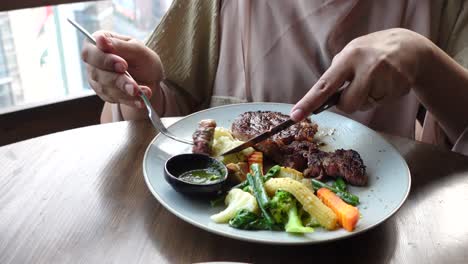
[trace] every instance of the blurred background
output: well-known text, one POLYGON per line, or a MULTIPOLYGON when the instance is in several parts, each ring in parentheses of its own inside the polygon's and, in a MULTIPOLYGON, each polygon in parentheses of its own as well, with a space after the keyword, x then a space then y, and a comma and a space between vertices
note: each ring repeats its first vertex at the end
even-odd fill
POLYGON ((72 18, 91 32, 101 29, 111 30, 116 32, 134 37, 143 41, 156 26, 171 4, 173 0, 114 0, 110 1, 96 1, 31 8, 0 12, 0 114, 14 111, 33 105, 39 105, 66 99, 94 94, 86 81, 85 68, 79 56, 84 37, 67 22, 66 17, 72 18))

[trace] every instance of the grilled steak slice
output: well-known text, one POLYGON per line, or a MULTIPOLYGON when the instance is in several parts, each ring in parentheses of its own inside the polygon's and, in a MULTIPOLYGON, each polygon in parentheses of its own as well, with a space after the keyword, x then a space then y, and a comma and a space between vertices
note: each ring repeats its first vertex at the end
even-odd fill
MULTIPOLYGON (((304 155, 312 145, 315 146, 312 142, 314 136, 317 131, 317 125, 312 123, 310 120, 306 119, 278 133, 266 140, 257 144, 255 148, 263 152, 268 157, 274 161, 282 165, 291 167, 301 171, 306 168, 308 158, 304 155)), ((243 141, 246 141, 270 129, 287 120, 290 117, 279 112, 265 111, 255 111, 253 112, 245 112, 235 119, 232 125, 231 130, 234 137, 243 141)))
POLYGON ((282 156, 280 165, 287 167, 290 167, 302 172, 307 168, 308 158, 309 149, 314 149, 317 147, 315 143, 307 141, 294 141, 290 144, 284 146, 281 150, 281 154, 282 156))
MULTIPOLYGON (((253 112, 246 112, 242 114, 234 120, 231 130, 232 130, 233 136, 243 141, 246 141, 253 137, 258 135, 272 128, 289 119, 289 116, 286 115, 279 112, 265 111, 255 111, 253 112)), ((287 145, 294 141, 312 141, 314 136, 317 131, 317 124, 312 124, 310 120, 306 119, 282 131, 271 137, 272 141, 279 145, 287 145)))
POLYGON ((353 185, 362 186, 367 185, 368 178, 365 172, 365 167, 360 156, 356 151, 339 149, 334 152, 325 152, 315 148, 310 148, 308 155, 308 167, 304 172, 304 176, 319 179, 321 179, 327 176, 335 178, 341 176, 349 183, 353 185))
POLYGON ((192 148, 192 152, 195 153, 210 155, 211 153, 211 148, 213 141, 214 133, 216 126, 215 120, 211 119, 207 119, 205 120, 201 120, 197 129, 193 134, 192 139, 193 137, 194 144, 192 148))

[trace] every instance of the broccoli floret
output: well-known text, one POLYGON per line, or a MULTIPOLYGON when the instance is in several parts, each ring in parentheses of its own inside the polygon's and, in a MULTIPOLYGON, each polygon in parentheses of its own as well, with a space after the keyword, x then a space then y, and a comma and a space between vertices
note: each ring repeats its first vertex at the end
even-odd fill
POLYGON ((301 217, 298 212, 297 206, 297 201, 289 192, 278 190, 275 195, 271 200, 269 204, 269 208, 270 212, 276 223, 284 226, 286 232, 295 233, 308 233, 315 231, 310 227, 306 227, 302 224, 301 217))
POLYGON ((305 227, 302 223, 301 219, 298 214, 298 211, 296 205, 295 205, 290 208, 290 209, 288 213, 288 220, 285 226, 285 231, 291 233, 309 233, 314 231, 315 230, 311 227, 305 227))
POLYGON ((288 220, 288 213, 290 209, 294 206, 295 206, 296 202, 295 198, 289 193, 285 191, 279 190, 278 190, 270 201, 268 208, 273 218, 277 224, 286 224, 288 220))

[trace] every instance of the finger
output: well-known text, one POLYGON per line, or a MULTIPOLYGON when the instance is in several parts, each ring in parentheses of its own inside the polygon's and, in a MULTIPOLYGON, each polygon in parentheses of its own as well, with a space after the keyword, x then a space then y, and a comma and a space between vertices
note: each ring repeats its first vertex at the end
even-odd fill
POLYGON ((101 96, 102 94, 102 89, 103 89, 101 85, 90 78, 88 76, 88 83, 90 86, 94 91, 102 100, 107 101, 106 99, 101 96))
POLYGON ((96 44, 99 49, 106 53, 114 54, 124 58, 128 61, 129 60, 133 60, 141 59, 141 52, 146 48, 144 44, 138 41, 131 38, 126 38, 116 34, 112 33, 113 34, 104 34, 96 35, 96 44))
POLYGON ((130 96, 137 96, 138 87, 137 83, 130 77, 124 74, 117 73, 105 71, 94 67, 88 66, 88 74, 92 80, 97 82, 104 86, 108 86, 117 88, 121 91, 125 93, 130 96))
POLYGON ((138 101, 138 97, 132 96, 121 90, 116 88, 115 86, 109 85, 104 85, 91 79, 88 79, 89 82, 91 86, 98 96, 105 101, 112 103, 123 103, 128 105, 135 106, 135 101, 138 101))
POLYGON ((368 96, 364 102, 359 108, 360 111, 367 111, 377 106, 380 102, 376 101, 373 97, 369 96, 368 96))
POLYGON ((95 39, 102 38, 102 37, 107 38, 112 38, 119 39, 124 41, 128 41, 132 39, 131 37, 124 35, 119 34, 115 32, 103 30, 98 30, 92 34, 95 39))
POLYGON ((133 96, 128 96, 128 94, 125 94, 123 98, 119 99, 120 102, 130 106, 132 107, 141 108, 145 108, 144 102, 143 101, 139 94, 140 91, 145 94, 145 96, 149 99, 151 98, 152 94, 152 90, 147 86, 138 86, 138 88, 135 88, 134 90, 135 95, 133 96))
MULTIPOLYGON (((371 91, 376 88, 375 84, 371 84, 369 90, 367 97, 365 98, 363 103, 359 106, 359 110, 362 111, 367 111, 377 106, 380 102, 374 98, 380 98, 378 97, 373 97, 371 91)), ((338 108, 342 109, 340 105, 338 105, 338 108)))
MULTIPOLYGON (((139 86, 139 91, 140 91, 145 94, 145 96, 149 99, 151 98, 152 94, 152 90, 147 86, 139 86)), ((140 97, 137 98, 134 103, 137 108, 145 108, 144 102, 142 98, 140 97)))
POLYGON ((403 96, 409 92, 410 88, 410 83, 407 78, 406 78, 401 74, 397 72, 390 72, 390 75, 387 71, 387 77, 379 79, 375 83, 372 87, 369 93, 371 97, 372 97, 380 103, 386 103, 391 102, 403 96))
POLYGON ((119 56, 114 54, 104 52, 92 44, 87 41, 82 50, 81 55, 82 60, 88 64, 101 69, 121 73, 125 72, 127 70, 128 66, 127 62, 119 56))
POLYGON ((359 109, 359 111, 367 111, 375 107, 375 104, 369 100, 367 102, 362 105, 359 109))
POLYGON ((344 62, 338 58, 330 67, 321 77, 300 101, 292 108, 291 115, 292 119, 297 122, 303 119, 316 109, 321 105, 348 80, 352 79, 353 75, 352 67, 348 66, 350 64, 342 63, 344 62))
POLYGON ((359 109, 364 111, 372 108, 380 104, 384 104, 392 101, 404 95, 405 91, 409 91, 409 84, 405 78, 391 67, 384 64, 377 68, 375 72, 371 75, 374 76, 370 82, 369 82, 367 90, 367 97, 363 104, 359 109))
POLYGON ((121 103, 134 108, 143 108, 143 106, 141 102, 137 99, 138 100, 122 100, 121 103))
POLYGON ((139 86, 140 91, 141 91, 145 94, 147 98, 151 98, 152 96, 152 90, 147 86, 139 86))
POLYGON ((104 101, 111 103, 118 103, 114 99, 108 96, 107 92, 103 91, 105 90, 103 86, 97 82, 89 78, 88 77, 88 82, 92 88, 100 98, 104 101))
POLYGON ((112 40, 114 39, 118 39, 123 41, 127 41, 131 40, 131 38, 126 36, 121 35, 113 32, 100 30, 93 33, 93 37, 95 38, 96 42, 96 46, 101 50, 106 53, 113 53, 113 45, 112 40))
POLYGON ((353 80, 343 92, 340 99, 339 103, 337 104, 337 108, 347 113, 352 113, 358 110, 362 107, 366 108, 371 106, 366 105, 369 94, 369 84, 368 77, 364 74, 357 74, 353 80))

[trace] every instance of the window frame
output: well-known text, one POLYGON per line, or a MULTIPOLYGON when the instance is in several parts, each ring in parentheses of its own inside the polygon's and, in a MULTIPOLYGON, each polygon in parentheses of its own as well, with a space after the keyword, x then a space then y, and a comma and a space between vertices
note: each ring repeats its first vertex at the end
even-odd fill
POLYGON ((28 8, 41 7, 41 6, 54 5, 65 4, 81 2, 96 1, 102 1, 100 0, 18 0, 14 1, 3 1, 3 2, 0 6, 0 11, 9 11, 19 9, 28 8))
MULTIPOLYGON (((89 93, 63 98, 58 98, 36 103, 14 106, 0 110, 0 146, 9 144, 35 137, 61 131, 100 123, 100 116, 104 103, 97 95, 91 91, 89 93)), ((96 1, 104 1, 102 0, 17 0, 15 1, 4 1, 0 6, 0 12, 9 11, 26 8, 32 8, 44 6, 96 1)))

